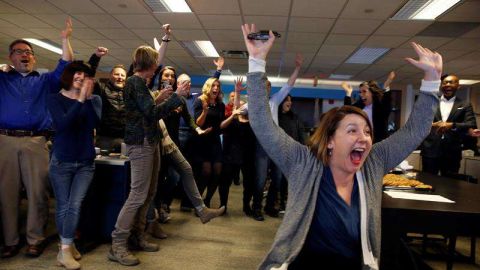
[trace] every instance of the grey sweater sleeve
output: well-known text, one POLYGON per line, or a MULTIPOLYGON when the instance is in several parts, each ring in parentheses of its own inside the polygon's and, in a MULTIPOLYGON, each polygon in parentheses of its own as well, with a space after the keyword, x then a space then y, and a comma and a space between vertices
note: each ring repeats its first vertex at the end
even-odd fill
POLYGON ((310 153, 307 147, 298 143, 289 136, 277 125, 273 122, 267 97, 265 88, 266 84, 266 78, 264 73, 259 72, 247 73, 247 84, 249 111, 249 118, 251 126, 257 139, 268 155, 282 171, 288 180, 290 174, 295 170, 294 166, 300 164, 305 160, 305 156, 310 153))
POLYGON ((386 139, 374 145, 370 155, 377 157, 377 160, 382 160, 384 167, 384 173, 387 173, 391 169, 398 165, 402 161, 414 150, 415 150, 429 133, 431 128, 432 122, 439 103, 438 96, 434 93, 420 91, 419 99, 415 102, 413 110, 409 118, 404 126, 396 132, 386 139))

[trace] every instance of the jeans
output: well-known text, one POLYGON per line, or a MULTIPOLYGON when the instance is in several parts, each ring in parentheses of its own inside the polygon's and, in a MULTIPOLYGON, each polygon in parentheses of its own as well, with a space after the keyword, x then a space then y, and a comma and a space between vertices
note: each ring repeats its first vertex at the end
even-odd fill
POLYGON ((160 165, 160 156, 158 143, 150 144, 145 137, 143 145, 127 145, 127 152, 130 160, 131 168, 131 176, 130 193, 120 212, 115 225, 115 229, 112 233, 112 242, 116 239, 127 239, 133 231, 134 234, 143 234, 146 226, 146 216, 148 208, 156 193, 157 182, 160 165))
POLYGON ((79 221, 82 201, 84 199, 94 175, 95 165, 93 160, 78 162, 65 162, 58 160, 53 154, 50 163, 50 179, 56 199, 56 219, 57 229, 61 239, 61 243, 66 245, 73 243, 76 229, 79 221))
POLYGON ((267 197, 267 201, 266 208, 273 208, 281 182, 282 174, 278 167, 272 162, 263 148, 257 141, 255 157, 256 173, 255 190, 253 196, 253 203, 252 208, 258 210, 262 208, 263 190, 264 192, 269 165, 271 170, 271 182, 269 190, 267 197))

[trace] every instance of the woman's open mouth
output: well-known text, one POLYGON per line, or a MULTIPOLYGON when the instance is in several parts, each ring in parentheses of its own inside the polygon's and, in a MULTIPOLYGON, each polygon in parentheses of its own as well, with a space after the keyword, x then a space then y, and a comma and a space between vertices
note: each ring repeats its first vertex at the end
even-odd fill
POLYGON ((360 165, 362 159, 364 154, 365 154, 365 148, 362 148, 358 147, 353 149, 350 154, 350 159, 353 164, 357 166, 360 165))

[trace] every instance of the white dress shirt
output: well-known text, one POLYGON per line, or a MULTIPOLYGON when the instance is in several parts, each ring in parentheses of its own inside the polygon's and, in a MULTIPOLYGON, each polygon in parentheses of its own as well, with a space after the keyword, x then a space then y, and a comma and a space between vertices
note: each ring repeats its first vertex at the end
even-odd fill
POLYGON ((447 122, 447 120, 453 107, 454 103, 456 97, 455 96, 448 100, 442 95, 440 99, 440 109, 442 120, 443 122, 447 122))

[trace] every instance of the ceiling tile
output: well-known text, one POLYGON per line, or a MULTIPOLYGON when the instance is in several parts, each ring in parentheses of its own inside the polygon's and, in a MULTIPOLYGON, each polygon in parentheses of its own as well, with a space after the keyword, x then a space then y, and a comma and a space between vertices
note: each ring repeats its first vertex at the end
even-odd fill
POLYGON ((92 46, 89 44, 87 44, 80 40, 79 39, 71 38, 70 43, 71 41, 71 45, 74 51, 77 51, 79 49, 83 49, 87 48, 91 49, 91 52, 93 52, 93 46, 92 46))
POLYGON ((74 29, 72 35, 72 37, 80 39, 105 39, 105 36, 104 36, 96 31, 91 29, 92 28, 80 28, 78 29, 74 29))
POLYGON ((8 14, 19 13, 23 13, 23 11, 15 7, 16 6, 13 2, 10 4, 3 2, 0 1, 0 14, 8 14))
MULTIPOLYGON (((115 43, 119 44, 122 48, 134 49, 141 45, 145 44, 145 41, 144 41, 140 39, 113 39, 115 43)), ((168 50, 168 53, 170 53, 170 50, 168 50)))
POLYGON ((480 43, 480 38, 458 38, 440 47, 439 50, 475 50, 475 49, 480 43))
POLYGON ((212 41, 229 42, 243 42, 243 35, 240 29, 240 28, 237 30, 207 30, 207 32, 210 37, 212 41))
MULTIPOLYGON (((464 69, 458 72, 458 74, 461 74, 465 76, 471 75, 475 75, 476 76, 480 75, 480 64, 478 64, 476 65, 466 69, 464 69)), ((461 79, 468 79, 468 77, 465 77, 461 79)))
POLYGON ((34 17, 27 14, 2 14, 1 17, 4 20, 21 27, 28 28, 32 27, 39 28, 46 28, 51 27, 51 26, 34 17))
MULTIPOLYGON (((287 24, 288 17, 272 16, 244 16, 246 24, 247 23, 255 23, 257 27, 258 30, 273 30, 283 34, 286 28, 287 24)), ((240 30, 240 25, 238 27, 240 30)))
POLYGON ((120 15, 113 15, 114 17, 124 25, 130 28, 161 28, 161 25, 152 15, 148 14, 122 14, 120 15))
POLYGON ((292 43, 288 42, 286 46, 286 48, 287 52, 294 53, 310 53, 314 54, 319 49, 320 45, 310 44, 306 44, 292 43))
MULTIPOLYGON (((35 18, 36 17, 46 23, 59 29, 63 29, 65 26, 65 22, 68 16, 64 14, 35 14, 35 18)), ((79 28, 86 28, 87 26, 74 18, 71 18, 72 22, 72 26, 74 31, 79 28)))
POLYGON ((36 34, 40 35, 44 38, 46 38, 52 40, 60 40, 60 30, 58 30, 50 28, 29 28, 30 31, 36 34))
POLYGON ((480 38, 480 26, 472 30, 461 36, 463 38, 480 38))
POLYGON ((231 50, 246 51, 246 48, 244 43, 240 42, 227 42, 217 41, 213 41, 215 48, 220 51, 223 50, 231 50))
POLYGON ((327 45, 349 45, 358 46, 369 36, 365 35, 355 35, 335 34, 330 34, 326 40, 325 43, 327 45))
POLYGON ((345 63, 341 65, 335 70, 336 73, 345 74, 355 74, 361 71, 366 69, 369 65, 365 64, 348 64, 345 63))
POLYGON ((173 32, 173 36, 178 40, 209 40, 208 36, 206 35, 205 31, 201 30, 177 30, 173 32))
POLYGON ((319 33, 296 32, 293 32, 289 31, 288 33, 287 42, 291 43, 306 44, 321 44, 325 38, 325 34, 319 33))
POLYGON ((339 56, 348 57, 357 47, 358 46, 340 45, 323 45, 320 50, 319 49, 318 55, 329 56, 339 56))
POLYGON ((289 31, 302 32, 311 32, 328 33, 333 25, 335 21, 334 19, 320 18, 307 18, 295 17, 291 17, 289 27, 289 31))
POLYGON ((451 11, 444 15, 439 18, 440 21, 448 21, 463 22, 461 21, 470 22, 480 22, 480 15, 478 11, 480 10, 480 1, 476 0, 464 1, 457 6, 451 11))
POLYGON ((311 17, 332 18, 336 18, 345 4, 345 0, 325 0, 321 1, 315 0, 295 0, 295 1, 292 7, 292 16, 305 17, 311 17))
POLYGON ((411 42, 415 42, 422 45, 423 46, 430 49, 436 49, 441 46, 453 40, 453 38, 437 37, 436 37, 415 36, 400 46, 400 48, 410 48, 412 47, 411 42))
POLYGON ((34 1, 28 0, 14 0, 10 1, 12 5, 29 13, 35 12, 35 14, 62 14, 63 12, 62 10, 53 5, 47 1, 43 0, 38 0, 34 1))
POLYGON ((177 29, 202 29, 202 27, 197 17, 194 13, 157 13, 153 15, 163 24, 170 24, 174 32, 177 29))
POLYGON ((416 34, 424 29, 433 22, 431 21, 408 21, 392 20, 388 20, 376 30, 375 35, 385 35, 408 36, 412 36, 416 34))
POLYGON ((362 45, 362 47, 370 47, 391 48, 395 48, 399 46, 403 43, 407 41, 410 37, 398 36, 382 36, 376 35, 374 36, 370 36, 362 45))
POLYGON ((463 50, 450 50, 438 49, 437 51, 441 54, 444 62, 447 62, 456 59, 460 57, 468 54, 470 52, 463 50))
POLYGON ((358 19, 378 19, 385 20, 391 17, 405 2, 404 0, 391 0, 387 1, 381 0, 350 0, 341 14, 339 18, 358 19))
POLYGON ((239 29, 242 24, 241 16, 237 15, 200 15, 198 16, 201 22, 205 29, 239 29))
POLYGON ((280 1, 276 0, 263 0, 259 1, 245 0, 241 0, 241 4, 244 15, 261 15, 266 16, 270 15, 283 16, 288 16, 291 2, 291 0, 284 0, 280 1))
MULTIPOLYGON (((152 40, 154 36, 155 37, 161 37, 163 32, 161 29, 156 28, 148 29, 144 29, 132 28, 131 31, 140 37, 145 40, 152 40)), ((175 32, 176 31, 172 32, 175 33, 175 32)))
POLYGON ((381 20, 360 20, 344 19, 340 19, 336 21, 331 33, 344 34, 364 34, 368 35, 372 33, 382 22, 381 20))
POLYGON ((61 9, 67 13, 72 14, 72 13, 79 14, 91 14, 104 13, 103 9, 102 9, 94 3, 89 0, 77 1, 79 0, 49 0, 50 3, 61 9))
POLYGON ((123 28, 124 26, 118 22, 115 18, 109 15, 103 14, 77 14, 72 16, 79 20, 83 23, 90 27, 95 28, 99 27, 106 28, 123 28))
POLYGON ((478 64, 478 61, 472 60, 452 60, 454 61, 449 61, 445 63, 443 68, 443 72, 448 74, 449 73, 455 73, 460 70, 472 67, 478 64))
MULTIPOLYGON (((387 55, 382 57, 376 61, 375 60, 374 65, 393 66, 404 65, 407 63, 405 59, 404 60, 405 57, 394 56, 390 56, 388 53, 387 55)), ((414 53, 413 49, 411 52, 414 53)), ((411 56, 412 56, 412 54, 408 55, 411 56)))
MULTIPOLYGON (((111 49, 109 48, 108 56, 109 55, 114 57, 118 57, 129 56, 131 60, 132 53, 133 55, 134 50, 130 49, 119 48, 111 49)), ((138 44, 141 45, 143 44, 138 44)))
POLYGON ((122 47, 111 40, 107 39, 93 40, 82 39, 83 42, 92 46, 95 48, 101 46, 101 47, 105 47, 109 49, 109 53, 111 51, 113 51, 113 49, 118 49, 122 47))
POLYGON ((167 55, 170 57, 174 58, 179 56, 183 57, 187 57, 191 55, 185 50, 184 49, 180 50, 176 50, 168 49, 167 51, 167 55))
POLYGON ((189 3, 192 10, 197 14, 240 14, 239 8, 237 0, 190 0, 189 3))
POLYGON ((95 3, 106 11, 111 14, 148 14, 149 10, 145 6, 140 3, 144 1, 119 0, 93 0, 95 3))
POLYGON ((106 37, 113 39, 138 39, 138 36, 133 33, 127 29, 125 28, 97 28, 95 29, 106 37))
MULTIPOLYGON (((22 29, 20 32, 18 26, 17 28, 0 28, 0 33, 10 36, 16 39, 19 38, 26 38, 30 37, 37 38, 41 38, 43 37, 39 35, 29 31, 22 29)), ((9 39, 9 42, 14 41, 9 39)), ((58 40, 60 43, 60 38, 58 40)))

